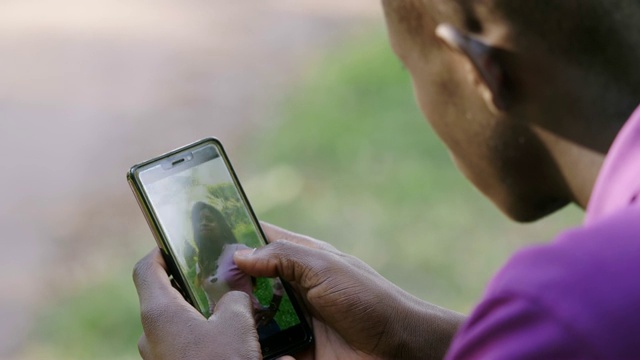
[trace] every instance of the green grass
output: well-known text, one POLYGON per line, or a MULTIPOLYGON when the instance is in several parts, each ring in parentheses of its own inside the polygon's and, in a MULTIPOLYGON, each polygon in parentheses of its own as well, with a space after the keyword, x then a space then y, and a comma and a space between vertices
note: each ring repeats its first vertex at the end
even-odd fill
POLYGON ((137 342, 142 332, 139 314, 138 301, 128 265, 126 272, 120 272, 106 279, 97 279, 77 292, 61 299, 42 312, 34 334, 35 340, 28 350, 25 358, 34 359, 138 359, 137 342))
MULTIPOLYGON (((507 220, 463 178, 453 166, 445 149, 427 125, 414 103, 409 76, 390 52, 384 33, 381 29, 347 43, 314 68, 283 105, 280 123, 251 140, 251 152, 245 151, 245 158, 232 159, 254 169, 253 176, 240 174, 248 195, 261 219, 331 242, 342 250, 360 257, 395 283, 422 298, 459 311, 467 311, 479 297, 488 279, 513 251, 529 243, 550 240, 559 229, 579 222, 581 215, 575 210, 564 212, 536 225, 516 225, 507 220)), ((117 264, 128 271, 96 282, 43 311, 30 353, 36 359, 119 359, 137 358, 136 342, 141 332, 137 300, 127 264, 117 264)))

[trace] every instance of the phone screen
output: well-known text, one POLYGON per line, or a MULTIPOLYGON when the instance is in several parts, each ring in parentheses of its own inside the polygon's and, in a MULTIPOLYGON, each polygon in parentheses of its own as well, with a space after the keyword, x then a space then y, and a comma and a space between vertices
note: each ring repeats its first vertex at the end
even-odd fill
POLYGON ((251 297, 258 332, 261 342, 285 330, 300 324, 300 319, 279 279, 259 278, 250 277, 238 269, 233 261, 233 255, 237 250, 258 247, 264 245, 263 237, 234 176, 223 150, 214 143, 206 142, 175 155, 148 164, 139 169, 138 176, 142 189, 166 240, 166 244, 190 292, 194 305, 204 316, 209 317, 221 297, 228 291, 243 291, 251 297))

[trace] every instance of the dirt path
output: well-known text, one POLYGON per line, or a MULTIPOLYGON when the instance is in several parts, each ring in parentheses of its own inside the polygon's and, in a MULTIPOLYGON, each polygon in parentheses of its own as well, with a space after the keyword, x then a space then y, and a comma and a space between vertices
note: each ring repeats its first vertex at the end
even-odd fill
POLYGON ((63 0, 52 2, 25 0, 6 0, 0 4, 0 150, 2 165, 0 184, 1 273, 4 290, 0 294, 0 358, 9 358, 20 348, 33 320, 33 312, 56 294, 50 283, 60 284, 61 277, 69 288, 80 286, 89 273, 110 268, 110 259, 126 256, 139 247, 128 243, 130 238, 147 231, 124 181, 124 173, 131 164, 207 135, 215 135, 225 140, 231 151, 246 148, 245 137, 274 122, 266 117, 278 96, 306 69, 305 64, 323 55, 323 51, 350 32, 365 28, 367 23, 379 21, 378 2, 367 0, 338 1, 282 0, 205 1, 131 0, 63 0))

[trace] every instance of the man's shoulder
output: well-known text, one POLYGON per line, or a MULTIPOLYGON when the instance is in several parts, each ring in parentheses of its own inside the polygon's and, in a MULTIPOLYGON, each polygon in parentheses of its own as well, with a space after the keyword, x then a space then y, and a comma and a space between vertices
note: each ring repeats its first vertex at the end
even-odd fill
POLYGON ((574 284, 576 280, 587 280, 591 284, 606 280, 609 286, 614 286, 609 281, 615 278, 617 283, 637 286, 640 290, 640 282, 636 282, 632 278, 640 262, 640 207, 626 209, 590 225, 579 227, 563 232, 551 243, 528 247, 516 253, 492 281, 490 289, 497 290, 510 288, 514 290, 521 289, 525 291, 536 285, 551 286, 555 284, 562 286, 574 284))
POLYGON ((636 311, 640 298, 640 283, 636 275, 640 262, 640 207, 625 209, 600 221, 564 232, 552 243, 531 247, 517 253, 493 279, 486 293, 485 301, 506 296, 532 301, 546 310, 550 318, 579 330, 586 339, 598 342, 597 348, 625 347, 634 335, 640 333, 640 311, 636 311))

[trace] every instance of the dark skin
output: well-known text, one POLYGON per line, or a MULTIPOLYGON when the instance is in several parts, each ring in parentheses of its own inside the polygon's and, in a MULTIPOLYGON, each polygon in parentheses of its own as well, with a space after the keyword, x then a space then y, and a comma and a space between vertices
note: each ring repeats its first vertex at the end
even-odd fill
POLYGON ((147 359, 256 359, 260 349, 249 295, 241 292, 230 292, 220 299, 212 316, 207 320, 196 309, 186 302, 182 296, 171 284, 167 275, 167 269, 159 250, 155 249, 136 264, 134 271, 134 280, 140 300, 141 316, 144 333, 139 340, 138 347, 142 358, 147 359), (232 343, 240 341, 238 348, 219 346, 212 346, 223 340, 232 343))
MULTIPOLYGON (((534 221, 572 202, 585 208, 607 151, 615 136, 640 100, 640 67, 623 67, 624 78, 619 76, 621 66, 640 63, 638 52, 622 48, 604 49, 616 55, 597 63, 549 50, 548 44, 553 38, 543 40, 517 26, 524 18, 509 18, 489 1, 383 0, 392 48, 411 74, 418 104, 433 128, 450 150, 453 160, 466 177, 508 216, 519 221, 534 221), (442 11, 449 4, 459 5, 442 11)), ((316 342, 314 347, 295 357, 301 359, 392 358, 443 358, 457 328, 464 320, 464 316, 412 297, 386 280, 365 264, 325 243, 263 224, 271 244, 253 252, 236 254, 236 264, 252 276, 281 276, 294 284, 312 315, 316 342)), ((615 23, 628 24, 629 28, 611 34, 612 46, 630 45, 630 49, 640 49, 639 9, 617 13, 615 23)), ((163 347, 165 358, 179 358, 191 334, 174 335, 146 342, 145 350, 163 347)), ((246 346, 254 346, 255 336, 229 325, 218 337, 238 339, 237 354, 246 354, 246 346)), ((166 311, 186 312, 175 292, 165 286, 166 292, 155 295, 167 301, 166 311)), ((144 331, 155 333, 168 324, 148 318, 144 331)), ((142 266, 162 270, 158 256, 155 261, 142 259, 142 266)), ((143 273, 135 276, 139 284, 162 280, 146 278, 143 273)), ((149 297, 139 288, 143 309, 149 297)), ((561 20, 574 21, 567 13, 561 20)), ((211 355, 218 346, 211 342, 211 355)))
MULTIPOLYGON (((424 359, 427 353, 436 358, 443 356, 454 331, 464 319, 462 315, 419 300, 391 283, 357 258, 341 253, 329 244, 264 223, 263 229, 272 245, 235 254, 236 265, 254 276, 281 276, 295 287, 312 316, 315 339, 315 346, 296 356, 297 359, 400 358, 424 359), (423 334, 430 334, 426 339, 423 334)), ((236 315, 242 322, 230 324, 215 315, 228 309, 222 303, 232 292, 225 295, 217 305, 213 316, 207 320, 181 298, 180 292, 172 288, 164 272, 167 268, 157 249, 135 265, 134 278, 140 298, 144 333, 138 345, 144 359, 194 359, 183 354, 186 348, 204 342, 210 345, 212 357, 194 357, 215 359, 221 348, 228 349, 235 345, 239 348, 249 344, 253 349, 257 343, 257 333, 246 329, 244 321, 251 313, 250 307, 236 315), (228 329, 223 332, 215 331, 217 324, 228 329), (204 331, 193 335, 193 327, 204 331)), ((259 358, 259 353, 253 353, 253 358, 259 358)), ((240 311, 237 305, 232 311, 240 311)))
POLYGON ((351 359, 407 358, 424 359, 429 354, 434 358, 442 358, 453 333, 464 319, 461 314, 427 303, 411 295, 391 283, 359 259, 341 252, 329 244, 303 235, 293 233, 266 223, 261 224, 271 244, 253 251, 237 252, 235 258, 238 267, 255 276, 281 276, 295 287, 311 315, 315 338, 315 346, 303 353, 295 355, 297 359, 351 359))

